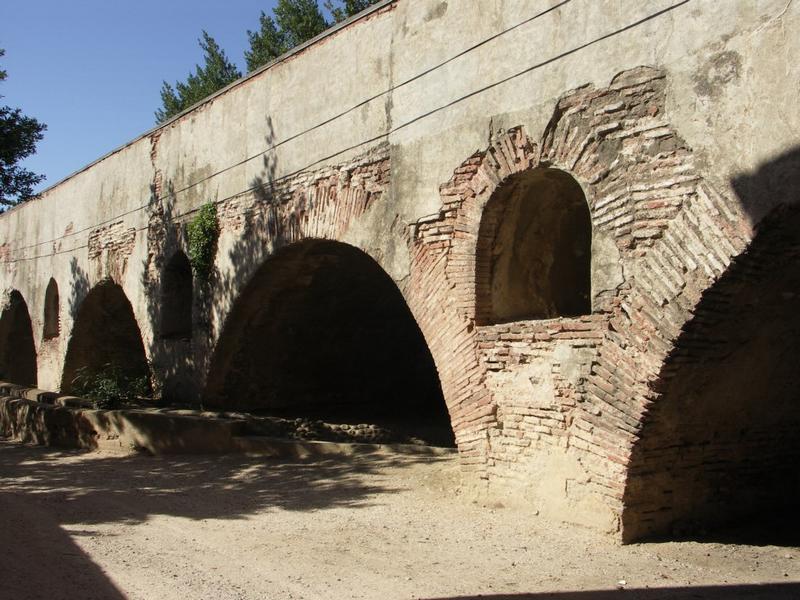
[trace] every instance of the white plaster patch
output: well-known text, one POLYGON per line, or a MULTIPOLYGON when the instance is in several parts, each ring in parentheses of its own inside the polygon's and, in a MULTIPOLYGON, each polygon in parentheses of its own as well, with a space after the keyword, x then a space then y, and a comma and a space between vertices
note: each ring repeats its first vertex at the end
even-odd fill
POLYGON ((619 250, 613 238, 595 230, 592 241, 592 267, 591 280, 592 296, 595 297, 602 292, 614 290, 624 282, 624 274, 619 250))
POLYGON ((511 367, 505 372, 492 373, 489 377, 487 382, 500 404, 510 404, 527 406, 537 408, 550 407, 554 405, 554 389, 550 361, 541 359, 533 363, 511 367))

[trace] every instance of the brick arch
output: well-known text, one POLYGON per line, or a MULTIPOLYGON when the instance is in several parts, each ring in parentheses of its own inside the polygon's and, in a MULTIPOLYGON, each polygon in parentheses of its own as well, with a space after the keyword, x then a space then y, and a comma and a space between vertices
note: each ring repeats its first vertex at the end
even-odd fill
POLYGON ((67 346, 60 386, 61 391, 67 393, 73 390, 74 380, 80 369, 96 372, 102 370, 106 364, 118 367, 126 376, 133 379, 144 377, 150 378, 150 370, 141 331, 133 308, 122 287, 111 278, 101 280, 93 286, 74 309, 75 315, 67 346))
POLYGON ((286 245, 266 259, 245 286, 228 315, 212 359, 204 395, 204 404, 229 409, 260 410, 293 417, 316 416, 329 420, 348 419, 386 421, 438 443, 452 444, 452 434, 436 366, 423 336, 398 286, 373 258, 355 246, 332 240, 311 238, 286 245))
POLYGON ((664 116, 666 77, 659 69, 640 67, 620 73, 604 88, 586 86, 563 95, 537 144, 521 126, 492 134, 489 147, 470 156, 440 189, 443 205, 439 213, 419 220, 412 230, 416 259, 445 292, 428 285, 424 292, 441 303, 448 318, 447 336, 459 351, 454 373, 442 373, 443 385, 460 401, 454 421, 475 440, 472 456, 492 481, 507 481, 519 488, 520 461, 532 461, 531 470, 547 481, 542 490, 563 489, 563 499, 538 498, 544 513, 609 529, 620 529, 628 462, 644 413, 655 398, 652 385, 673 343, 701 295, 748 242, 748 223, 734 203, 720 194, 698 173, 692 151, 664 116), (481 217, 493 193, 510 177, 535 168, 553 168, 569 173, 583 188, 590 210, 593 236, 592 315, 476 326, 476 253, 481 217), (603 516, 597 519, 598 501, 605 506, 603 516), (560 508, 548 512, 547 505, 560 503, 560 508))
POLYGON ((653 389, 665 360, 705 289, 713 283, 744 248, 750 235, 747 221, 734 202, 719 194, 697 170, 692 150, 664 117, 666 77, 659 69, 643 67, 620 73, 606 89, 583 88, 565 96, 558 104, 542 140, 544 159, 572 168, 585 181, 592 208, 593 225, 613 240, 626 276, 619 286, 596 304, 603 318, 602 335, 592 358, 582 402, 573 413, 567 430, 568 442, 582 448, 593 485, 616 514, 617 527, 622 527, 623 499, 633 447, 641 433, 643 418, 658 396, 653 389))
POLYGON ((228 199, 217 207, 220 237, 215 269, 206 285, 198 287, 198 318, 205 322, 197 325, 207 328, 206 335, 195 336, 196 373, 202 387, 206 387, 205 378, 210 370, 210 362, 232 306, 264 262, 287 246, 308 239, 346 240, 352 226, 360 221, 368 211, 385 202, 389 185, 389 169, 388 146, 378 147, 343 164, 328 166, 316 172, 302 172, 278 181, 271 181, 268 177, 256 178, 253 192, 228 199))
POLYGON ((19 290, 10 290, 5 295, 4 301, 0 315, 0 380, 18 384, 36 386, 37 382, 37 356, 31 320, 27 304, 19 290))
POLYGON ((701 295, 690 318, 683 326, 651 385, 654 397, 643 416, 637 438, 632 448, 624 497, 623 540, 630 541, 653 535, 692 534, 768 507, 770 511, 791 507, 800 489, 800 410, 796 390, 796 375, 800 366, 800 353, 796 341, 800 333, 797 297, 800 280, 800 209, 781 206, 759 224, 753 241, 701 295))
POLYGON ((227 253, 234 265, 234 272, 220 274, 221 281, 212 281, 213 285, 224 287, 229 300, 236 296, 269 256, 292 244, 308 239, 346 240, 350 229, 378 204, 386 202, 390 176, 389 169, 388 148, 380 147, 342 165, 333 165, 318 172, 302 172, 276 183, 262 181, 253 193, 228 199, 217 208, 221 238, 232 238, 233 242, 227 253))

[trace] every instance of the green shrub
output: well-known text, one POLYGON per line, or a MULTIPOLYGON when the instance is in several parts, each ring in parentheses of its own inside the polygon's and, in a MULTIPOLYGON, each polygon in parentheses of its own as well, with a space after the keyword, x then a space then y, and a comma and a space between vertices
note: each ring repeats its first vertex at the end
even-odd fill
POLYGON ((188 226, 189 259, 196 275, 203 279, 207 280, 211 272, 216 252, 219 229, 216 205, 210 202, 202 206, 188 226))
POLYGON ((97 370, 86 367, 79 368, 72 382, 74 393, 85 398, 92 400, 96 408, 109 410, 118 408, 126 401, 131 401, 148 395, 150 390, 149 378, 145 375, 138 377, 132 377, 124 372, 118 365, 107 363, 97 370))

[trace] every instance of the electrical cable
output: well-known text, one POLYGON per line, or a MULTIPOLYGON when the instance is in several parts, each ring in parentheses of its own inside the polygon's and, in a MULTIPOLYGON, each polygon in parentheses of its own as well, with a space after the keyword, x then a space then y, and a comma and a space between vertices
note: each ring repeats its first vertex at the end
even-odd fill
MULTIPOLYGON (((681 0, 676 3, 616 30, 584 43, 471 92, 415 117, 382 133, 317 159, 294 171, 268 182, 273 185, 296 176, 314 166, 351 151, 387 138, 392 134, 432 115, 519 77, 563 59, 586 48, 625 32, 674 10, 690 2, 692 0, 681 0)), ((118 220, 162 200, 183 192, 214 176, 241 165, 253 158, 262 156, 274 148, 313 130, 323 125, 317 125, 286 139, 264 151, 179 190, 175 191, 87 228, 69 233, 51 240, 17 248, 22 250, 53 242, 88 231, 118 220)), ((478 47, 546 13, 571 1, 565 0, 559 4, 483 41, 471 48, 478 47)), ((264 186, 264 184, 257 184, 214 202, 218 205, 238 196, 249 193, 264 186)), ((38 256, 4 260, 3 262, 11 263, 42 258, 80 249, 86 245, 66 251, 60 251, 38 256)), ((200 208, 194 208, 174 216, 176 220, 195 213, 200 208)), ((394 89, 435 70, 438 65, 393 88, 394 89)), ((472 50, 465 50, 439 65, 444 65, 472 50)), ((332 117, 326 124, 339 117, 332 117)), ((379 95, 387 94, 389 90, 379 95)), ((144 227, 136 230, 148 229, 144 227)))

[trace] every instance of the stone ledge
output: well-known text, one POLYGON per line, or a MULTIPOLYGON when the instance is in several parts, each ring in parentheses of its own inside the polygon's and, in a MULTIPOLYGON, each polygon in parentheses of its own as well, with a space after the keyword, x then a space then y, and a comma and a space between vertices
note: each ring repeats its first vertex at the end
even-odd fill
POLYGON ((237 419, 169 413, 156 409, 101 410, 90 408, 87 400, 38 389, 0 382, 0 435, 22 442, 48 446, 108 451, 118 453, 147 452, 151 454, 187 454, 242 453, 267 457, 304 459, 316 457, 349 456, 360 454, 407 454, 438 456, 454 454, 456 449, 404 444, 377 444, 292 440, 261 436, 245 435, 246 422, 237 419))

